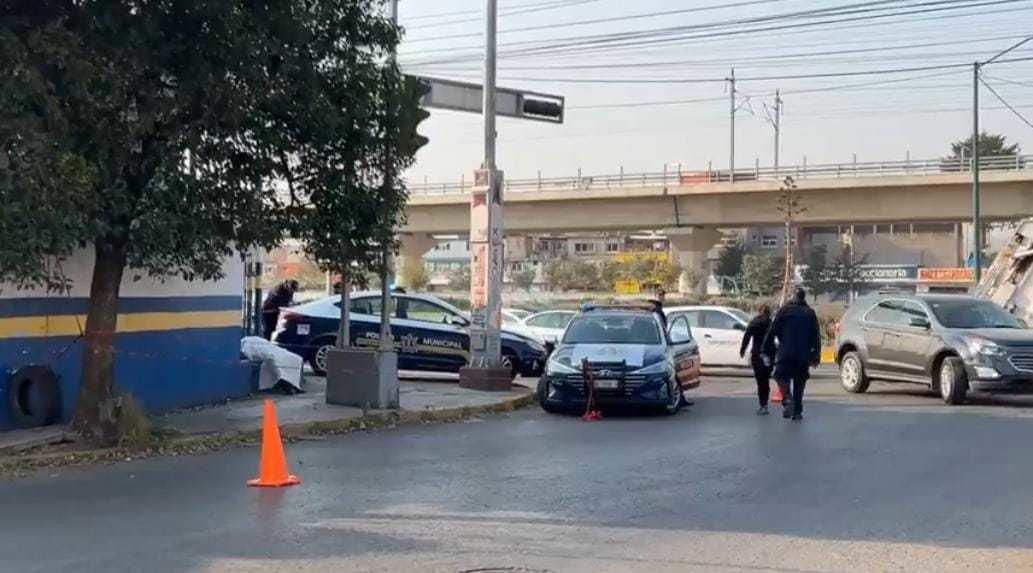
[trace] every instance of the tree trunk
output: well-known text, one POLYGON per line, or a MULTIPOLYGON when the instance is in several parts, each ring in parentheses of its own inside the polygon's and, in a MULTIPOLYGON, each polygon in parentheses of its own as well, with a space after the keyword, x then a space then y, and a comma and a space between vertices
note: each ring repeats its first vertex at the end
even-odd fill
POLYGON ((72 426, 85 438, 105 444, 114 444, 119 438, 117 405, 114 387, 114 337, 117 325, 119 293, 126 261, 126 249, 124 243, 111 241, 101 241, 94 246, 96 255, 88 305, 81 376, 81 387, 72 426))

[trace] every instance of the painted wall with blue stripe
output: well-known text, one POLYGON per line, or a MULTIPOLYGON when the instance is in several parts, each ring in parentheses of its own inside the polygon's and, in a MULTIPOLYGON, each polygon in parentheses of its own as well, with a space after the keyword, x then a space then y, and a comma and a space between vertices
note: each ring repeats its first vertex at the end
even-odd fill
MULTIPOLYGON (((219 281, 191 282, 176 278, 155 280, 127 270, 119 307, 118 331, 115 340, 117 386, 133 395, 148 412, 156 413, 178 408, 211 403, 246 395, 255 389, 256 373, 253 366, 240 360, 243 277, 243 264, 236 258, 225 261, 226 276, 219 281)), ((59 377, 62 397, 62 418, 67 421, 72 415, 79 388, 83 345, 79 336, 84 327, 92 255, 85 251, 66 263, 66 270, 74 285, 70 292, 57 295, 36 291, 20 291, 0 284, 0 429, 11 428, 8 386, 9 374, 27 364, 49 365, 59 377)))

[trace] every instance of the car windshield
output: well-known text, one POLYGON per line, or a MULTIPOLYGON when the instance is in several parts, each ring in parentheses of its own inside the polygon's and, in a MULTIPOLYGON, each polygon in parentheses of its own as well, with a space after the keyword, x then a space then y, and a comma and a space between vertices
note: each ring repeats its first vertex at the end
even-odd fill
POLYGON ((1023 328, 1022 324, 1014 317, 995 304, 989 301, 966 299, 953 300, 930 301, 929 305, 939 322, 944 326, 950 328, 970 329, 979 328, 1023 328))
POLYGON ((652 315, 630 314, 610 314, 608 315, 585 315, 575 318, 569 326, 563 339, 563 344, 638 344, 655 345, 660 344, 660 336, 656 321, 652 315))

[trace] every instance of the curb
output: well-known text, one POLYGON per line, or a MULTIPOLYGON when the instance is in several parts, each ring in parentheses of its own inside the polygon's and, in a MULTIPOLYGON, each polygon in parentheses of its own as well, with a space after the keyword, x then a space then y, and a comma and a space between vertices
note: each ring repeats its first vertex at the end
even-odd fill
POLYGON ((835 364, 835 349, 832 347, 823 347, 821 353, 821 364, 835 364))
MULTIPOLYGON (((61 468, 165 456, 196 455, 216 452, 239 446, 256 446, 260 444, 261 429, 232 431, 215 434, 170 436, 167 440, 143 449, 107 448, 69 452, 45 452, 28 453, 15 450, 0 451, 0 480, 12 477, 21 477, 33 471, 45 468, 61 468)), ((524 394, 489 404, 417 411, 404 410, 369 413, 359 417, 334 420, 291 423, 280 425, 281 438, 289 442, 303 441, 307 437, 347 434, 356 431, 368 431, 395 427, 405 424, 453 423, 483 414, 511 412, 537 403, 535 393, 529 390, 524 394)))

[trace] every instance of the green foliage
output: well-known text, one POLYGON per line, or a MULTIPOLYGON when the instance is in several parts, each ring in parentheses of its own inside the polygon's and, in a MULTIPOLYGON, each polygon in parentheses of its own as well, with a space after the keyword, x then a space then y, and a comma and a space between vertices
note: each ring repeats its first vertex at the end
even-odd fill
POLYGON ((721 249, 714 270, 715 275, 725 277, 737 278, 741 276, 743 269, 743 260, 746 254, 746 247, 741 240, 736 240, 734 243, 727 245, 721 249))
POLYGON ((407 257, 404 261, 399 273, 399 277, 405 286, 415 291, 424 291, 430 280, 430 276, 424 263, 421 258, 411 257, 407 257))
POLYGON ((512 278, 513 282, 517 287, 529 292, 533 286, 536 274, 534 269, 527 269, 513 273, 512 278))
POLYGON ((762 255, 749 255, 743 257, 743 276, 746 291, 754 296, 767 297, 775 295, 782 287, 784 276, 784 260, 780 257, 766 254, 762 255))
MULTIPOLYGON (((978 148, 981 157, 1000 157, 1004 156, 1008 157, 1017 155, 1021 153, 1020 145, 1016 143, 1012 144, 1007 144, 1007 136, 996 134, 991 134, 983 130, 978 137, 978 148)), ((972 158, 972 135, 968 137, 951 143, 951 152, 950 159, 958 159, 962 157, 962 150, 965 158, 972 158)))
POLYGON ((805 260, 806 268, 801 272, 804 286, 811 295, 816 296, 824 294, 830 291, 834 286, 835 278, 830 271, 827 259, 828 251, 827 247, 823 245, 817 245, 811 249, 805 260))
POLYGON ((469 266, 464 265, 458 269, 456 269, 449 273, 449 288, 454 291, 464 291, 469 292, 471 280, 471 270, 469 266))
POLYGON ((113 354, 109 337, 93 335, 113 329, 121 278, 126 267, 158 277, 177 275, 189 280, 221 277, 224 258, 254 246, 273 247, 288 233, 304 242, 307 254, 324 268, 338 271, 343 259, 371 268, 381 262, 380 251, 393 246, 393 229, 400 223, 407 192, 395 176, 412 163, 413 145, 406 145, 405 120, 417 116, 414 100, 388 56, 399 40, 398 29, 382 15, 378 0, 326 0, 321 2, 226 0, 199 2, 40 2, 21 0, 0 5, 0 192, 0 281, 59 289, 68 286, 59 261, 79 248, 93 246, 98 257, 88 310, 82 391, 77 421, 84 419, 83 408, 105 408, 112 399, 113 354))
POLYGON ((584 261, 564 259, 556 259, 547 264, 545 270, 546 283, 550 289, 563 291, 574 290, 598 290, 600 286, 598 267, 594 264, 584 261))

